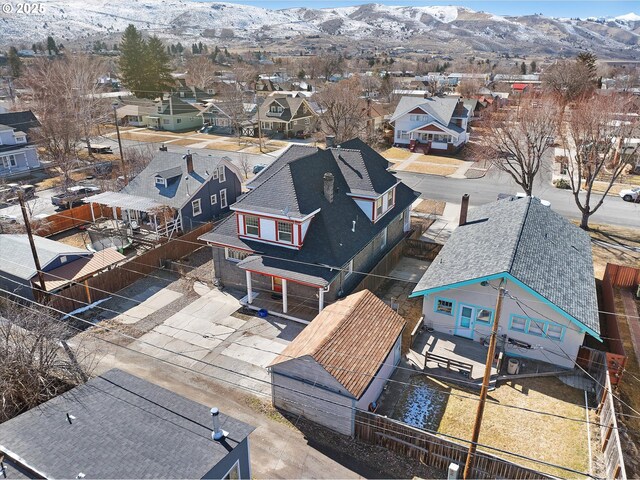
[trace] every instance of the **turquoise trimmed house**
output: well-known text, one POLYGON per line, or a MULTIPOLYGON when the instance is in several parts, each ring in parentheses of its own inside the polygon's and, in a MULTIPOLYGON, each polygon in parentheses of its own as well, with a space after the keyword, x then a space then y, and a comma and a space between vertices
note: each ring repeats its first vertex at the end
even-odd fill
POLYGON ((411 297, 423 297, 424 324, 436 331, 480 341, 488 337, 494 321, 498 321, 498 345, 507 355, 534 359, 566 368, 573 368, 580 348, 588 334, 601 341, 591 244, 588 234, 575 226, 535 198, 503 199, 470 211, 467 222, 457 228, 413 291, 411 297), (500 283, 507 289, 500 318, 496 320, 495 307, 500 283))

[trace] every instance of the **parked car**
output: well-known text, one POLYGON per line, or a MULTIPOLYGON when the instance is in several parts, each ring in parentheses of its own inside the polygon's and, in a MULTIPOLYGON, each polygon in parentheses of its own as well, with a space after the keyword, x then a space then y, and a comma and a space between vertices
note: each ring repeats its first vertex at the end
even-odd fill
POLYGON ((306 139, 311 137, 311 133, 303 131, 299 131, 295 133, 295 138, 298 139, 306 139))
POLYGON ((24 198, 28 200, 35 196, 36 187, 33 185, 27 185, 29 184, 22 185, 15 183, 9 183, 0 189, 0 202, 4 204, 12 205, 18 202, 18 192, 22 191, 24 198))
POLYGON ((267 167, 265 164, 256 164, 255 166, 254 164, 253 171, 252 169, 254 175, 256 175, 267 167))
POLYGON ((639 201, 640 193, 640 187, 634 187, 634 188, 622 190, 619 193, 620 197, 625 201, 630 202, 637 202, 639 201))
POLYGON ((75 204, 79 203, 84 198, 98 193, 102 190, 95 186, 74 186, 69 188, 63 193, 51 197, 52 204, 62 209, 70 208, 75 204))
POLYGON ((113 152, 111 147, 106 145, 101 145, 93 144, 95 145, 91 145, 91 147, 87 147, 90 152, 90 153, 103 154, 112 154, 113 152))
POLYGON ((215 127, 211 125, 208 125, 203 127, 198 130, 199 133, 212 134, 214 133, 215 127))

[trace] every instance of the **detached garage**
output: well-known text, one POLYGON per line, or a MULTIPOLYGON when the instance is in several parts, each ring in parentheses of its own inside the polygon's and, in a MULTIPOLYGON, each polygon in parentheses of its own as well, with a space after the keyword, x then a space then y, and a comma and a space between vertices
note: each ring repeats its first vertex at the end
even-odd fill
POLYGON ((345 435, 352 435, 354 431, 355 411, 359 409, 367 409, 370 404, 378 399, 387 380, 391 376, 401 357, 401 338, 405 320, 367 289, 349 296, 326 307, 287 347, 269 366, 272 378, 272 400, 275 407, 306 418, 345 435))

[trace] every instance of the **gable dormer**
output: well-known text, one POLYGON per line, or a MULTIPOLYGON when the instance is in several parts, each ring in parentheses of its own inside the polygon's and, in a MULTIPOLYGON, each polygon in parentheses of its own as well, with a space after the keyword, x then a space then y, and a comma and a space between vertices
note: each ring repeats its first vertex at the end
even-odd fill
POLYGON ((269 109, 267 113, 268 116, 281 116, 284 111, 284 106, 280 103, 275 100, 269 105, 269 109))
POLYGON ((182 175, 182 167, 176 167, 157 172, 154 176, 154 182, 157 187, 167 187, 173 179, 178 178, 182 175))
POLYGON ((392 210, 395 205, 395 185, 380 195, 375 194, 369 195, 349 195, 368 218, 370 220, 375 223, 383 217, 388 211, 392 210))
POLYGON ((235 214, 236 218, 237 232, 237 237, 247 240, 253 240, 262 243, 274 244, 293 249, 301 249, 303 245, 310 223, 317 212, 301 219, 294 219, 283 216, 277 216, 267 215, 263 212, 245 211, 236 210, 235 214))

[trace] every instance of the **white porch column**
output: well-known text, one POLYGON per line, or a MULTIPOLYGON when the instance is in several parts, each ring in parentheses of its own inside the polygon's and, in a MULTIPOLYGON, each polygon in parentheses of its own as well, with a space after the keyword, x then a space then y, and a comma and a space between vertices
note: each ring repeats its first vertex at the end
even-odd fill
POLYGON ((288 283, 287 279, 282 278, 282 303, 283 313, 287 314, 288 306, 288 302, 287 293, 288 283))
POLYGON ((321 286, 318 291, 319 291, 319 311, 322 311, 324 307, 324 290, 321 286))
POLYGON ((91 213, 92 223, 95 223, 95 216, 93 208, 93 202, 91 202, 90 205, 90 209, 91 213))
POLYGON ((247 270, 246 273, 247 293, 248 303, 251 304, 253 299, 252 290, 251 276, 251 272, 247 270))

